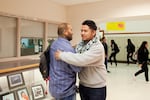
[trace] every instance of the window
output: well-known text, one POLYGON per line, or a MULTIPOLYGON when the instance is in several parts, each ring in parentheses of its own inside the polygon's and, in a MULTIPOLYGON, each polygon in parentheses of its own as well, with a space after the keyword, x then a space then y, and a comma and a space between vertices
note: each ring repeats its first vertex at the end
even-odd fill
POLYGON ((21 56, 31 55, 38 54, 43 51, 43 39, 44 27, 44 23, 40 22, 33 21, 27 20, 22 20, 21 23, 21 42, 20 40, 21 44, 21 56))
POLYGON ((0 58, 2 58, 15 57, 16 55, 16 50, 17 52, 16 47, 16 18, 7 17, 3 16, 0 16, 0 58))

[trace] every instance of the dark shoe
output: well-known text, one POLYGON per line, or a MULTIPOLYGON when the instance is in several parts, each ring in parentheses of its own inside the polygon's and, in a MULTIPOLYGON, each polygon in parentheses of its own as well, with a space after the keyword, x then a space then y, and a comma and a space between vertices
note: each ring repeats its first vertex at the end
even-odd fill
POLYGON ((111 73, 109 72, 111 71, 107 70, 108 73, 111 73))

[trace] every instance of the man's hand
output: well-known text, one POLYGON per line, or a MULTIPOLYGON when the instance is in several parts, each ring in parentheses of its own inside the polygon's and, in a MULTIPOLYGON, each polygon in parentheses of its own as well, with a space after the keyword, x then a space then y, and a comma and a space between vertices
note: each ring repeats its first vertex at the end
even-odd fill
POLYGON ((60 53, 63 51, 57 50, 55 53, 55 58, 56 60, 60 60, 60 53))

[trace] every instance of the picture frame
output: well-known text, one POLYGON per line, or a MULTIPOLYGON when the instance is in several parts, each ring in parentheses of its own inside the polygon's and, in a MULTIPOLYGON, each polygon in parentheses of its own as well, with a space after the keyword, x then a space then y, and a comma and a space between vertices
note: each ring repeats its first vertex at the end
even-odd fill
POLYGON ((11 92, 3 94, 0 96, 0 100, 16 100, 15 97, 15 93, 14 92, 11 92))
POLYGON ((8 84, 9 88, 12 89, 16 87, 25 85, 24 78, 23 79, 23 74, 21 73, 16 73, 18 74, 9 75, 7 76, 8 84))
POLYGON ((18 100, 30 100, 30 98, 27 88, 26 87, 24 88, 18 89, 16 92, 18 100))
POLYGON ((44 89, 42 85, 43 84, 38 84, 40 85, 35 85, 31 87, 32 95, 33 100, 42 100, 40 99, 45 98, 44 89))

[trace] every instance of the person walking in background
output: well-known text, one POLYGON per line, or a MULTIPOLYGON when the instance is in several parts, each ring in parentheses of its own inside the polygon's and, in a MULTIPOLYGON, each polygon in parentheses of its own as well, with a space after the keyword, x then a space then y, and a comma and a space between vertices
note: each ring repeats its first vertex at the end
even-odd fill
POLYGON ((72 47, 70 42, 68 42, 72 40, 72 34, 73 34, 71 25, 67 23, 63 23, 58 26, 58 36, 57 40, 52 43, 50 50, 50 76, 49 74, 50 78, 49 85, 51 95, 56 99, 54 100, 76 100, 76 73, 80 71, 82 69, 78 67, 76 67, 74 66, 64 62, 65 61, 59 61, 55 59, 54 54, 58 49, 63 51, 70 52, 75 52, 74 48, 72 47))
POLYGON ((149 56, 148 46, 148 42, 147 41, 143 41, 140 47, 140 49, 139 47, 137 54, 138 52, 137 56, 138 60, 137 58, 140 67, 142 68, 134 74, 136 76, 144 72, 145 72, 145 78, 146 82, 149 82, 148 72, 148 68, 147 61, 149 60, 148 56, 149 56))
POLYGON ((106 100, 106 75, 107 73, 106 68, 104 64, 105 56, 104 52, 104 48, 102 44, 99 40, 99 39, 96 35, 97 26, 96 25, 94 21, 90 20, 85 20, 82 24, 81 30, 81 34, 82 40, 76 47, 76 52, 78 53, 64 52, 58 51, 55 53, 56 59, 60 59, 64 61, 73 65, 79 66, 83 68, 79 74, 79 91, 81 99, 82 100, 106 100))
POLYGON ((101 41, 104 47, 105 53, 105 62, 104 62, 108 73, 110 73, 110 71, 108 69, 108 64, 107 66, 108 61, 107 57, 108 59, 108 46, 106 42, 106 37, 102 37, 101 41))
POLYGON ((118 46, 113 39, 112 41, 111 39, 111 50, 112 50, 111 54, 109 58, 111 64, 112 66, 112 56, 114 59, 114 61, 117 67, 117 65, 116 54, 119 53, 120 50, 119 50, 118 46))
POLYGON ((134 59, 133 60, 133 55, 135 51, 135 47, 130 38, 129 40, 128 38, 127 43, 128 41, 127 48, 127 63, 129 66, 129 59, 130 59, 135 62, 137 61, 134 59))

